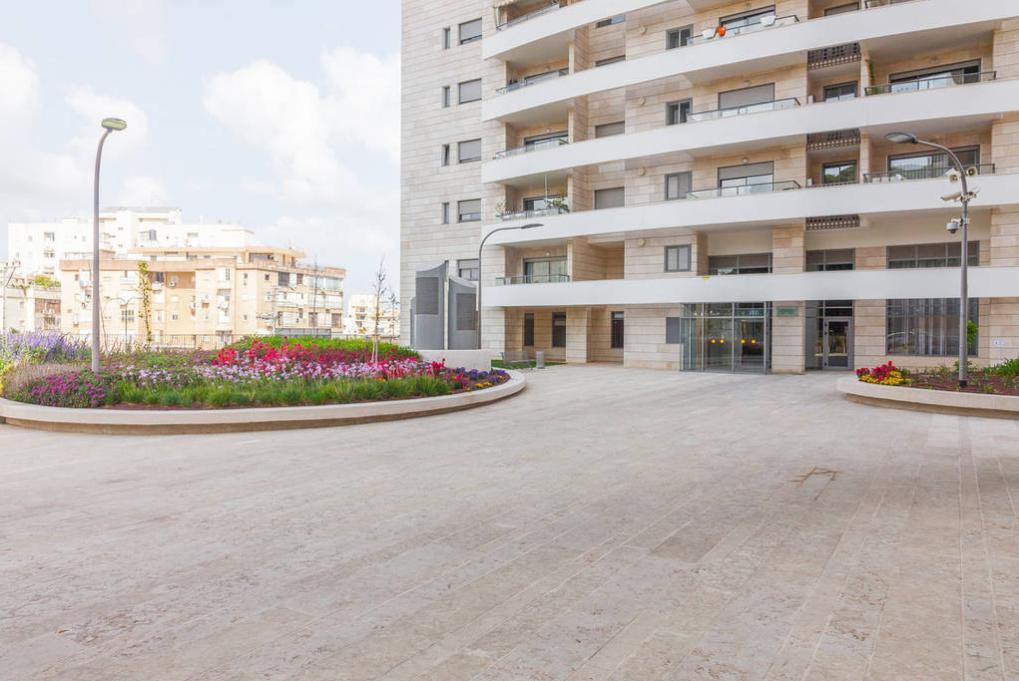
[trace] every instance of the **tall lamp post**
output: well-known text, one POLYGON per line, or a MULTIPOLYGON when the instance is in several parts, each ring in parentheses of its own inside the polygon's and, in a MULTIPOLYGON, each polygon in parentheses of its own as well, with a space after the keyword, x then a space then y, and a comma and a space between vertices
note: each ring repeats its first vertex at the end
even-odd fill
POLYGON ((93 251, 92 274, 92 326, 91 369, 93 373, 98 373, 100 368, 100 326, 101 322, 100 297, 100 241, 99 218, 99 181, 102 151, 106 139, 112 132, 124 130, 127 126, 126 122, 117 118, 107 118, 101 121, 101 126, 105 130, 99 141, 96 155, 94 177, 93 214, 93 251))
POLYGON ((950 233, 955 234, 961 226, 961 258, 960 269, 961 275, 959 308, 959 368, 958 383, 960 388, 965 388, 968 383, 968 337, 969 315, 968 286, 968 270, 969 244, 968 240, 969 218, 969 203, 976 195, 976 191, 969 191, 966 169, 956 154, 949 148, 943 145, 919 139, 914 133, 894 132, 885 136, 892 143, 920 145, 939 150, 946 154, 958 174, 962 192, 942 197, 946 201, 959 201, 963 207, 961 221, 954 219, 948 223, 947 228, 950 233))
POLYGON ((477 349, 482 349, 482 315, 481 311, 482 297, 482 252, 485 244, 489 237, 498 232, 513 230, 521 230, 537 228, 544 225, 540 223, 530 223, 518 226, 514 226, 500 227, 492 230, 485 235, 481 241, 478 252, 478 275, 476 305, 477 331, 477 349))

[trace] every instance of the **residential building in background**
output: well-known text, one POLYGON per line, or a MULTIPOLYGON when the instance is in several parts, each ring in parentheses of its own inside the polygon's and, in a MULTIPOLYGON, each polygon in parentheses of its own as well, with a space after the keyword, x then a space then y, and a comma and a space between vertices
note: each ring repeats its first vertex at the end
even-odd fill
POLYGON ((888 142, 886 134, 902 130, 954 149, 978 190, 970 228, 971 352, 979 365, 1019 356, 1019 6, 1012 0, 739 0, 560 0, 403 0, 401 329, 404 341, 451 347, 458 334, 476 328, 472 280, 483 277, 483 346, 491 351, 543 351, 548 358, 688 370, 803 372, 808 369, 847 369, 892 360, 903 366, 950 365, 958 355, 960 237, 945 230, 961 206, 941 198, 960 191, 947 177, 948 156, 929 147, 888 142), (542 227, 503 230, 491 236, 478 263, 480 238, 496 229, 535 224, 542 227))
MULTIPOLYGON (((102 332, 108 341, 145 342, 165 346, 209 348, 245 335, 331 336, 342 333, 344 268, 312 267, 300 263, 303 252, 285 248, 252 246, 239 248, 225 247, 168 248, 160 247, 135 248, 123 256, 107 250, 101 253, 102 332)), ((83 336, 91 335, 92 293, 90 259, 72 257, 59 262, 61 332, 83 336)))
POLYGON ((378 326, 378 335, 385 338, 398 338, 400 334, 399 309, 383 299, 377 306, 377 297, 373 294, 351 294, 347 300, 347 314, 344 327, 344 333, 349 336, 364 337, 374 337, 378 326))
POLYGON ((28 277, 15 275, 11 277, 4 276, 4 269, 0 266, 0 333, 13 331, 20 333, 43 332, 58 332, 60 328, 60 290, 57 281, 46 276, 28 277), (3 286, 9 277, 10 281, 4 291, 3 286))
MULTIPOLYGON (((100 249, 124 256, 139 248, 178 248, 219 247, 242 248, 257 243, 253 233, 240 225, 232 223, 185 223, 179 208, 113 207, 100 211, 100 249)), ((8 224, 8 258, 19 263, 19 271, 28 276, 40 274, 56 277, 60 261, 92 251, 93 219, 88 217, 63 219, 55 222, 13 223, 8 224)))

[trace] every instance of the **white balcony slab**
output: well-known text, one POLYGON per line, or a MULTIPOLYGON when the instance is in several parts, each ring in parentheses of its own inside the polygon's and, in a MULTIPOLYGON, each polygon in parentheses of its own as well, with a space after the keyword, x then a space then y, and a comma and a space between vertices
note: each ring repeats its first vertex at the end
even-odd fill
MULTIPOLYGON (((488 242, 494 244, 522 244, 561 240, 573 237, 683 227, 706 231, 786 224, 809 217, 850 214, 865 216, 879 214, 959 211, 941 201, 940 197, 952 191, 945 178, 936 179, 812 188, 730 197, 691 199, 579 212, 540 218, 541 228, 505 231, 494 234, 488 242)), ((971 183, 980 190, 971 206, 974 210, 1019 203, 1019 174, 982 175, 971 183)), ((522 225, 525 220, 495 223, 484 227, 485 232, 497 226, 522 225)))
POLYGON ((796 106, 789 108, 662 127, 641 132, 589 140, 485 162, 482 169, 483 182, 502 182, 618 160, 647 159, 653 162, 655 156, 683 153, 689 156, 723 155, 737 149, 744 152, 749 144, 776 146, 801 141, 805 134, 857 128, 877 136, 896 127, 904 127, 921 134, 927 131, 937 132, 947 126, 962 127, 1019 109, 1019 80, 996 80, 920 91, 878 95, 842 101, 796 106))
MULTIPOLYGON (((484 307, 557 307, 603 305, 634 305, 725 302, 770 302, 804 300, 854 300, 900 298, 951 298, 959 295, 959 268, 932 268, 925 269, 874 270, 714 276, 653 279, 630 279, 585 281, 551 284, 533 284, 487 287, 485 293, 484 307)), ((971 297, 1019 297, 1019 267, 974 267, 969 269, 971 297)))
MULTIPOLYGON (((915 0, 910 2, 809 20, 802 16, 799 23, 764 30, 754 33, 709 41, 603 67, 584 70, 550 82, 537 84, 485 100, 482 107, 483 119, 519 123, 549 120, 562 115, 573 98, 680 75, 692 81, 713 80, 745 73, 749 67, 754 71, 765 71, 805 61, 807 51, 850 42, 870 42, 869 47, 901 50, 928 49, 943 44, 947 46, 991 30, 998 21, 1016 16, 1017 10, 1014 0, 981 0, 977 2, 961 2, 957 0, 915 0)), ((586 0, 553 14, 558 14, 594 1, 586 0)), ((500 37, 486 38, 486 45, 500 37)), ((566 52, 554 55, 564 59, 566 52)))
POLYGON ((515 24, 484 37, 482 47, 483 58, 498 58, 508 62, 525 63, 541 63, 550 54, 563 57, 574 29, 611 17, 660 4, 667 0, 582 0, 573 4, 515 24))

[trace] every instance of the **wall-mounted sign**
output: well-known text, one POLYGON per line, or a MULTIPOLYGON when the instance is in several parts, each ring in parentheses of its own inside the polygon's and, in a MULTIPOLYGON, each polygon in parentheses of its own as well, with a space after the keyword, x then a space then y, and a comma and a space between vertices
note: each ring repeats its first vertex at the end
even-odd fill
POLYGON ((1007 347, 1009 342, 1005 339, 991 339, 991 347, 1007 347))
POLYGON ((795 306, 777 306, 775 309, 775 317, 799 317, 799 308, 795 306))

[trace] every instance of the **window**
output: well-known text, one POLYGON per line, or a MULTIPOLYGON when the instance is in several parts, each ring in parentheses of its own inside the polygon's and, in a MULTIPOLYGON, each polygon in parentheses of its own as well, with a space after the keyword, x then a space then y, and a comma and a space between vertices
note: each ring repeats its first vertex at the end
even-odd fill
POLYGON ((892 74, 889 79, 891 86, 890 91, 896 93, 938 88, 955 85, 978 82, 980 76, 981 64, 980 60, 952 64, 896 74, 892 74))
POLYGON ((458 222, 462 223, 467 222, 481 221, 481 199, 473 199, 471 200, 463 200, 458 202, 458 222))
POLYGON ((43 252, 43 257, 49 259, 55 258, 55 250, 51 248, 46 248, 43 252))
POLYGON ((692 107, 692 103, 690 99, 681 101, 666 103, 666 125, 673 125, 686 123, 691 112, 692 107))
POLYGON ((665 176, 665 200, 679 200, 687 198, 688 193, 692 190, 692 173, 688 171, 687 172, 673 173, 665 176))
POLYGON ((612 188, 597 190, 594 193, 594 209, 601 209, 621 207, 625 205, 625 194, 623 186, 622 187, 612 188))
POLYGON ((806 252, 806 271, 826 271, 853 270, 855 266, 855 249, 833 249, 831 250, 815 250, 806 252))
POLYGON ((450 49, 451 45, 451 27, 446 27, 442 29, 442 45, 443 49, 450 49))
POLYGON ((858 0, 845 4, 839 5, 825 9, 824 14, 826 16, 830 16, 848 12, 858 11, 860 9, 858 0))
MULTIPOLYGON (((886 301, 886 351, 889 355, 956 356, 959 351, 959 299, 895 299, 886 301)), ((971 320, 979 320, 979 300, 970 298, 968 315, 971 320)), ((971 355, 978 355, 978 339, 974 338, 969 350, 971 355)))
POLYGON ((617 15, 610 18, 598 21, 595 25, 597 29, 598 28, 605 27, 622 23, 625 21, 625 15, 617 15))
POLYGON ((290 273, 284 272, 280 272, 278 275, 278 286, 290 286, 290 273))
MULTIPOLYGON (((890 174, 899 175, 907 179, 926 179, 935 178, 945 174, 953 167, 946 154, 939 152, 922 152, 911 154, 904 154, 889 156, 888 163, 888 170, 890 174)), ((980 166, 980 150, 979 146, 952 148, 963 166, 980 166)))
POLYGON ((121 322, 127 324, 134 323, 135 319, 135 313, 133 309, 127 308, 122 308, 121 313, 121 322))
POLYGON ((621 62, 625 60, 625 55, 619 55, 595 61, 595 67, 600 67, 617 63, 621 62))
POLYGON ((43 238, 45 242, 55 242, 55 232, 43 232, 43 238))
POLYGON ((858 85, 856 81, 844 83, 824 86, 823 97, 825 102, 834 101, 839 101, 853 99, 857 97, 858 89, 858 85))
POLYGON ((535 343, 534 340, 534 313, 525 313, 523 321, 523 346, 528 347, 533 347, 535 343))
POLYGON ((666 34, 666 49, 674 49, 688 45, 693 35, 693 26, 685 26, 685 27, 668 30, 666 34))
POLYGON ((771 273, 771 253, 759 253, 757 254, 745 254, 725 256, 709 256, 709 274, 714 275, 749 274, 771 273))
POLYGON ((623 121, 619 121, 595 126, 595 137, 598 138, 624 134, 625 130, 625 124, 623 121))
POLYGON ((451 105, 451 89, 448 85, 442 87, 442 100, 441 100, 443 108, 449 108, 451 105))
POLYGON ((822 166, 822 175, 821 180, 823 185, 857 183, 857 161, 844 161, 838 162, 827 163, 822 166))
POLYGON ((611 314, 611 342, 610 347, 614 349, 620 349, 624 347, 624 312, 620 311, 613 311, 611 314))
POLYGON ((441 224, 449 224, 450 218, 449 212, 450 206, 449 202, 443 202, 441 206, 441 224))
POLYGON ((481 100, 482 96, 481 83, 481 79, 473 79, 475 80, 465 81, 458 84, 458 102, 462 104, 481 100))
POLYGON ((774 162, 762 162, 761 163, 745 164, 734 166, 718 168, 718 185, 723 196, 734 196, 765 191, 770 191, 774 182, 774 162))
POLYGON ((566 313, 553 313, 552 328, 552 347, 566 348, 566 313))
POLYGON ((441 166, 450 166, 451 150, 449 144, 443 144, 441 150, 441 166))
POLYGON ((482 152, 481 147, 482 142, 480 138, 479 139, 464 141, 458 143, 458 163, 464 163, 480 161, 482 152))
POLYGON ((481 40, 482 36, 482 21, 480 18, 459 24, 459 43, 462 45, 481 40))
MULTIPOLYGON (((525 197, 523 200, 523 210, 526 212, 541 212, 553 210, 558 206, 563 206, 558 200, 565 200, 565 196, 556 196, 550 195, 539 197, 525 197)), ((563 212, 561 209, 557 212, 563 212)))
MULTIPOLYGON (((958 267, 961 263, 961 244, 957 242, 896 246, 887 246, 887 269, 893 269, 948 267, 958 267)), ((973 266, 979 266, 979 241, 969 242, 968 251, 968 265, 973 266)))
POLYGON ((775 101, 775 83, 761 85, 722 92, 718 93, 718 109, 723 110, 730 110, 729 115, 752 112, 754 105, 769 104, 775 101))
POLYGON ((665 343, 668 344, 680 344, 681 340, 681 317, 667 317, 665 320, 666 324, 665 343))
POLYGON ((568 264, 566 256, 529 259, 525 259, 523 263, 524 278, 526 283, 556 283, 568 281, 568 264))
POLYGON ((541 150, 547 148, 556 148, 568 142, 568 131, 560 131, 534 136, 524 138, 524 149, 527 151, 541 150))
POLYGON ((691 270, 691 254, 692 250, 690 245, 677 245, 675 246, 666 246, 664 250, 665 256, 664 260, 665 264, 664 267, 666 272, 687 272, 691 270))
POLYGON ((480 272, 480 261, 475 258, 473 259, 462 259, 457 261, 457 272, 459 277, 471 281, 478 281, 480 272))
POLYGON ((768 16, 775 17, 775 6, 768 7, 751 10, 723 17, 719 20, 719 24, 729 30, 736 30, 761 23, 764 18, 768 16))

